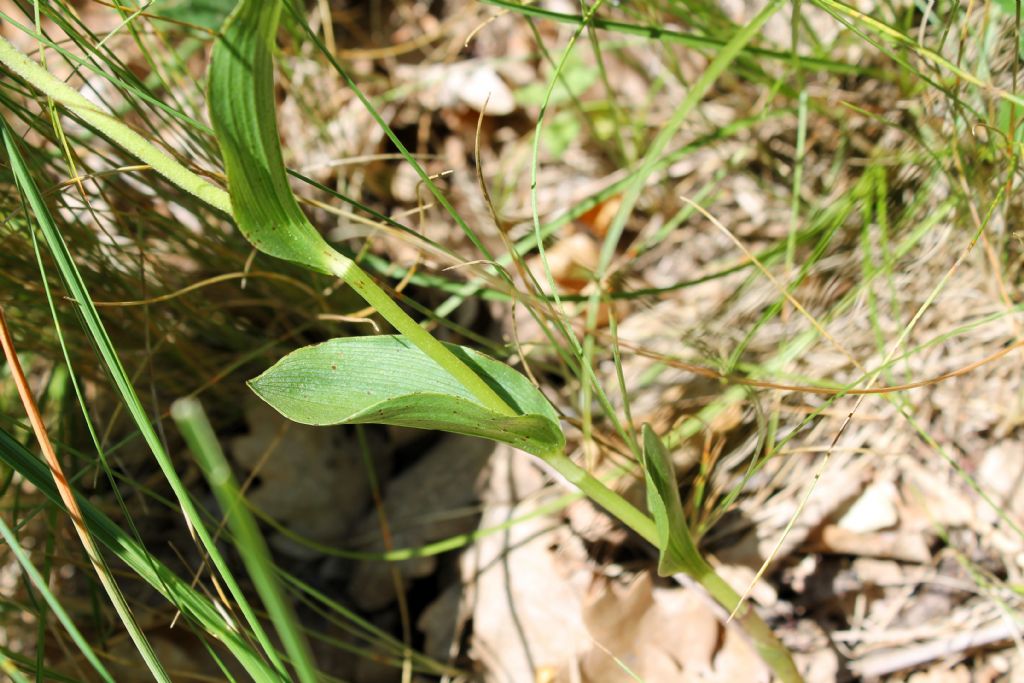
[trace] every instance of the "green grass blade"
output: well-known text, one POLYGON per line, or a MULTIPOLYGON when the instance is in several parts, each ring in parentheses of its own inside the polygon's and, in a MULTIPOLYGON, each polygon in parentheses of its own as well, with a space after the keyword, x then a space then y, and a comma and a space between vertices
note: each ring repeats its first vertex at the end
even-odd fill
MULTIPOLYGON (((103 565, 102 557, 94 557, 87 547, 91 559, 96 562, 97 576, 134 645, 154 678, 159 681, 171 681, 151 645, 139 626, 127 602, 113 578, 103 565)), ((18 189, 29 202, 40 201, 38 192, 17 149, 5 120, 0 119, 0 132, 15 178, 18 189)))
MULTIPOLYGON (((596 17, 591 17, 588 23, 595 28, 628 35, 634 35, 655 40, 667 42, 698 49, 720 49, 725 45, 725 41, 712 36, 680 32, 660 26, 642 25, 596 17)), ((522 4, 508 0, 481 0, 487 4, 493 5, 518 14, 578 26, 584 23, 585 17, 581 15, 558 12, 535 5, 522 4)), ((841 74, 867 75, 884 78, 886 76, 861 65, 809 56, 800 56, 801 62, 806 68, 841 74)), ((748 46, 743 49, 744 53, 756 58, 779 61, 788 61, 792 59, 792 53, 748 46)))
POLYGON ((622 202, 609 227, 606 239, 603 243, 596 275, 599 280, 603 277, 614 256, 617 245, 627 222, 635 207, 648 178, 659 162, 668 144, 675 136, 686 119, 718 79, 760 31, 766 22, 785 4, 783 0, 771 0, 749 23, 739 29, 709 64, 692 86, 669 120, 650 144, 639 169, 624 193, 622 202))
MULTIPOLYGON (((184 616, 222 643, 228 648, 251 676, 258 681, 285 681, 263 662, 233 626, 228 624, 211 602, 148 552, 101 511, 79 495, 78 499, 86 524, 96 540, 107 548, 140 578, 180 608, 184 616)), ((0 428, 0 462, 14 469, 51 501, 63 510, 63 504, 47 467, 4 430, 0 428)))
POLYGON ((312 651, 295 614, 277 578, 273 560, 257 523, 243 499, 237 482, 213 432, 205 413, 197 399, 181 399, 172 404, 171 413, 220 504, 234 537, 235 545, 266 608, 300 681, 304 683, 315 683, 318 677, 312 651))
POLYGON ((57 266, 64 284, 80 312, 87 331, 120 395, 173 491, 184 514, 192 524, 201 542, 267 655, 280 671, 284 669, 273 646, 251 608, 242 590, 232 576, 228 566, 201 518, 147 414, 117 354, 69 250, 37 188, 14 141, 14 137, 5 120, 0 120, 0 128, 8 158, 18 184, 24 194, 57 266))
POLYGON ((113 683, 113 679, 82 634, 75 625, 68 614, 50 589, 45 578, 32 563, 13 531, 4 520, 0 517, 0 534, 31 582, 41 594, 49 607, 65 629, 84 657, 103 680, 113 683))

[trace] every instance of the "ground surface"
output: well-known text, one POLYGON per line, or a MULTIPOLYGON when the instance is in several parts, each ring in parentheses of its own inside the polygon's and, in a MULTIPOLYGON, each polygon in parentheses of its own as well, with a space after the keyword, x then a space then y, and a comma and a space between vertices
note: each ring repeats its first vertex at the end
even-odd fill
MULTIPOLYGON (((691 525, 719 574, 749 599, 793 653, 807 680, 1024 681, 1020 604, 1024 559, 1020 285, 1019 108, 1015 107, 1017 52, 1012 4, 893 3, 821 4, 784 5, 754 43, 773 54, 742 52, 677 126, 672 120, 721 49, 664 35, 658 40, 616 29, 585 31, 568 53, 580 7, 556 0, 537 4, 547 17, 461 0, 434 3, 306 3, 305 16, 492 255, 550 225, 543 261, 535 248, 511 272, 516 304, 477 248, 436 203, 328 61, 294 26, 280 35, 278 117, 286 163, 316 183, 294 181, 312 220, 331 240, 367 257, 377 276, 430 312, 470 282, 484 291, 452 309, 438 336, 481 347, 530 375, 563 416, 571 455, 642 507, 645 495, 634 460, 604 409, 555 351, 554 318, 575 331, 617 420, 652 426, 671 447, 691 525), (649 178, 617 237, 623 181, 649 161, 649 178), (386 226, 328 193, 330 188, 410 227, 412 235, 386 226), (591 311, 584 299, 597 290, 606 295, 591 311), (868 19, 910 37, 901 43, 868 19), (880 394, 847 391, 906 386, 880 394)), ((123 359, 154 417, 185 393, 200 391, 283 569, 450 670, 449 681, 758 681, 770 676, 738 627, 684 577, 657 577, 655 554, 534 458, 481 440, 392 428, 314 428, 289 423, 249 393, 243 382, 300 344, 373 331, 344 287, 251 253, 228 223, 142 173, 91 180, 82 197, 67 183, 53 200, 95 301, 148 303, 100 309, 123 359)), ((90 407, 122 482, 130 516, 151 551, 185 576, 200 572, 200 559, 174 506, 164 505, 159 473, 118 407, 70 309, 57 300, 90 407)), ((146 14, 131 19, 143 37, 135 40, 106 3, 71 3, 96 40, 116 29, 104 46, 161 100, 205 122, 202 80, 211 37, 146 14)), ((0 237, 0 287, 36 388, 50 387, 59 350, 26 234, 11 217, 0 237)), ((762 7, 730 0, 718 3, 621 2, 600 7, 598 17, 726 42, 762 7)), ((345 618, 309 603, 301 616, 315 633, 317 664, 334 677, 360 682, 400 680, 402 670, 345 618)), ((142 113, 109 82, 77 74, 52 50, 48 68, 121 110, 125 119, 216 179, 220 162, 212 139, 179 122, 142 113)), ((59 522, 23 513, 16 484, 4 494, 74 613, 100 621, 74 540, 59 522)), ((127 579, 159 652, 181 672, 220 677, 188 635, 168 627, 174 612, 127 579)), ((51 190, 70 177, 39 107, 13 79, 2 89, 42 126, 8 117, 35 150, 40 184, 51 190)), ((38 619, 10 616, 29 599, 14 564, 0 577, 11 608, 2 646, 35 657, 38 619)), ((110 486, 89 467, 95 453, 81 424, 69 417, 64 435, 89 495, 118 519, 110 486)), ((131 160, 68 120, 74 155, 86 173, 109 171, 131 160)), ((213 510, 212 499, 169 422, 164 435, 192 492, 213 510)), ((97 628, 122 681, 142 676, 122 635, 97 628)), ((219 4, 157 3, 151 11, 215 27, 219 4)), ((81 672, 50 636, 45 659, 72 677, 81 672)), ((2 34, 28 52, 37 41, 8 20, 2 34)), ((4 1, 1 10, 30 26, 29 4, 4 1)), ((5 429, 22 419, 5 383, 5 429)), ((3 213, 16 217, 20 198, 5 184, 3 213)), ((43 28, 60 45, 60 23, 44 17, 43 28)))

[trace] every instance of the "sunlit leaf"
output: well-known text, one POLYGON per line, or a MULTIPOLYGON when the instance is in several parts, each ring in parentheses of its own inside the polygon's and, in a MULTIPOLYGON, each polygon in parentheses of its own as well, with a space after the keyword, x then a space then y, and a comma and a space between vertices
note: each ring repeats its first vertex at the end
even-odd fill
POLYGON ((695 575, 704 569, 705 565, 696 548, 684 513, 672 461, 660 438, 646 423, 642 430, 643 445, 642 452, 648 504, 657 528, 659 556, 659 574, 666 576, 683 571, 695 575))
POLYGON ((281 152, 275 113, 272 50, 282 7, 280 0, 241 0, 225 22, 215 44, 209 69, 208 106, 212 124, 222 152, 234 217, 241 232, 259 251, 324 272, 332 272, 329 266, 336 254, 301 211, 289 186, 281 152))
POLYGON ((257 394, 285 416, 300 423, 316 425, 379 423, 468 434, 506 443, 540 456, 559 451, 565 446, 557 415, 547 400, 527 378, 506 365, 474 351, 451 344, 447 348, 476 373, 518 414, 508 416, 489 410, 442 367, 400 336, 372 336, 336 339, 294 351, 249 383, 257 394))

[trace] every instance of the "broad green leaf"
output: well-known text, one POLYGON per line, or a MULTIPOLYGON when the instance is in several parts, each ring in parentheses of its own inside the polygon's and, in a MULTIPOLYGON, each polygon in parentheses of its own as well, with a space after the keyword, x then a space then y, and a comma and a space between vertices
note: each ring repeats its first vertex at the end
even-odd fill
POLYGON ((256 394, 292 421, 314 425, 377 423, 461 433, 504 442, 541 457, 563 449, 564 439, 555 410, 527 378, 506 365, 474 351, 454 345, 445 345, 486 383, 518 414, 504 415, 489 409, 443 368, 401 336, 367 336, 336 339, 294 351, 249 383, 256 394))
POLYGON ((301 211, 289 186, 281 152, 275 114, 272 50, 282 7, 281 0, 241 0, 225 22, 214 46, 209 70, 208 105, 211 121, 220 145, 227 177, 233 215, 242 234, 260 251, 326 273, 332 273, 329 264, 338 257, 301 211))
POLYGON ((694 576, 702 575, 707 566, 700 556, 691 535, 683 509, 672 461, 665 447, 655 432, 646 423, 642 429, 642 462, 647 490, 648 506, 654 518, 658 536, 659 562, 659 574, 666 576, 682 571, 694 576))

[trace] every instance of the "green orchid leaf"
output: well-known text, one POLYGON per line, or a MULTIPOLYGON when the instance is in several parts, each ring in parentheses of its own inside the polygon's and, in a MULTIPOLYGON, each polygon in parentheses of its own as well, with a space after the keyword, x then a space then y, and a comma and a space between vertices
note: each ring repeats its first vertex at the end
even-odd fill
POLYGON ((699 555, 686 520, 680 496, 673 463, 659 436, 645 423, 642 429, 642 464, 646 482, 648 506, 654 519, 658 537, 659 561, 659 575, 666 576, 681 572, 699 576, 706 568, 705 562, 699 555))
POLYGON ((448 343, 447 348, 484 381, 516 412, 510 416, 489 409, 441 366, 401 336, 344 337, 294 351, 248 384, 256 394, 289 419, 305 424, 320 425, 377 423, 445 431, 476 436, 510 444, 540 457, 563 450, 564 439, 556 412, 540 391, 526 377, 506 365, 474 351, 448 343))
POLYGON ((261 252, 326 273, 333 272, 329 266, 338 256, 303 214, 289 186, 281 152, 275 114, 272 50, 282 7, 281 0, 241 0, 223 25, 214 46, 208 74, 208 105, 210 116, 223 157, 233 215, 242 234, 261 252))

